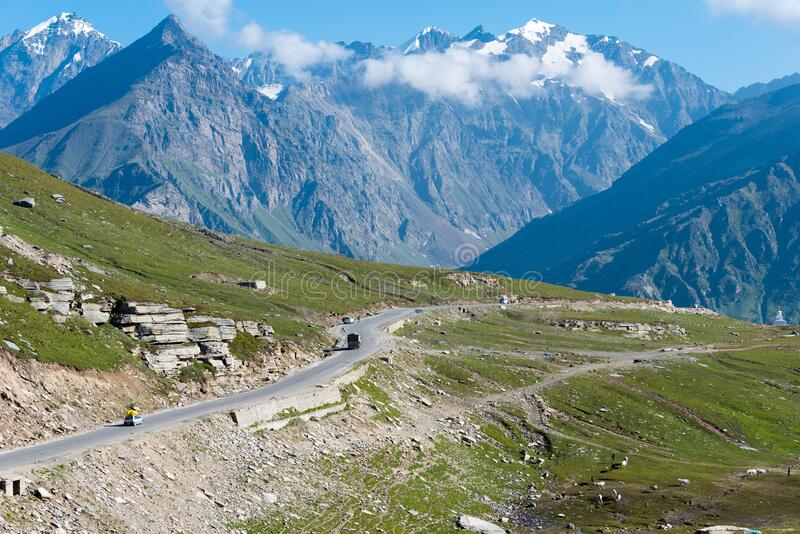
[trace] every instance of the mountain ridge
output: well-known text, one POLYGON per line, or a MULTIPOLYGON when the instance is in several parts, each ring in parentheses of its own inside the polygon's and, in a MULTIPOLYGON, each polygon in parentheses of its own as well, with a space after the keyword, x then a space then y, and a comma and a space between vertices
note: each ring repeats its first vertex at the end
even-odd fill
POLYGON ((707 306, 738 317, 763 321, 770 319, 780 306, 791 317, 800 313, 796 303, 797 289, 792 281, 798 255, 795 216, 800 196, 795 173, 800 163, 800 144, 790 132, 800 123, 800 85, 722 107, 682 131, 621 177, 610 189, 580 201, 558 213, 530 223, 511 238, 482 256, 472 268, 492 272, 502 271, 514 275, 535 271, 550 281, 561 281, 577 288, 675 300, 676 304, 707 306))
MULTIPOLYGON (((648 102, 624 104, 556 81, 542 84, 542 95, 524 100, 505 95, 478 106, 449 99, 432 98, 401 83, 371 88, 362 81, 362 60, 383 60, 392 51, 365 43, 347 45, 353 54, 337 63, 311 70, 312 82, 295 80, 268 54, 253 54, 248 59, 229 62, 213 54, 196 38, 186 35, 177 20, 166 23, 182 45, 169 50, 169 61, 157 54, 141 56, 142 40, 80 76, 0 132, 0 146, 56 174, 141 209, 282 244, 336 252, 360 258, 430 265, 458 265, 458 249, 485 250, 529 221, 609 186, 615 178, 665 140, 676 124, 688 122, 729 97, 665 60, 646 65, 628 44, 609 38, 572 37, 564 28, 533 44, 520 31, 503 41, 530 53, 529 45, 564 53, 577 40, 573 55, 557 61, 573 63, 593 45, 639 73, 656 90, 648 102), (65 114, 56 103, 78 98, 85 104, 65 114), (114 65, 126 73, 116 82, 102 80, 114 65), (228 111, 229 117, 221 116, 208 102, 228 111), (85 147, 103 147, 103 158, 85 147), (167 61, 171 72, 157 70, 167 61)), ((469 46, 480 46, 485 41, 471 38, 469 46)))
POLYGON ((774 79, 768 82, 759 82, 740 88, 732 94, 736 99, 741 100, 762 95, 769 92, 773 92, 791 85, 800 84, 800 73, 795 73, 774 79))

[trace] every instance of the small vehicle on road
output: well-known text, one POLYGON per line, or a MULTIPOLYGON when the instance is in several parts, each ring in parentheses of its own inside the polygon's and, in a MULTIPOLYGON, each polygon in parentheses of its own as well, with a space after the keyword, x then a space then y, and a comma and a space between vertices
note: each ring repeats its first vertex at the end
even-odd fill
POLYGON ((143 417, 139 414, 137 409, 133 408, 127 411, 123 424, 126 426, 135 426, 143 424, 143 417))
POLYGON ((361 339, 359 334, 353 333, 347 334, 347 348, 353 350, 360 348, 361 344, 361 339))
POLYGON ((354 321, 353 317, 349 316, 346 316, 342 318, 342 323, 345 324, 353 324, 354 322, 354 321))

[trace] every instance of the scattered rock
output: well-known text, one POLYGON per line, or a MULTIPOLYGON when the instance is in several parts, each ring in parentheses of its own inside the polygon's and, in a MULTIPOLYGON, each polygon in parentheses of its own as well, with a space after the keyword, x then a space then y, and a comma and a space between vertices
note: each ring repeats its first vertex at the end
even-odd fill
POLYGON ((34 208, 36 204, 34 197, 26 197, 21 199, 20 199, 13 202, 14 205, 25 208, 34 208))
POLYGON ((37 487, 34 491, 34 495, 43 500, 49 500, 53 498, 54 496, 52 493, 43 487, 37 487))
POLYGON ((9 340, 4 340, 4 343, 10 351, 18 352, 21 350, 19 346, 15 343, 9 340))
POLYGON ((427 398, 421 395, 418 395, 417 398, 420 403, 427 407, 431 407, 434 405, 433 404, 430 399, 427 398))

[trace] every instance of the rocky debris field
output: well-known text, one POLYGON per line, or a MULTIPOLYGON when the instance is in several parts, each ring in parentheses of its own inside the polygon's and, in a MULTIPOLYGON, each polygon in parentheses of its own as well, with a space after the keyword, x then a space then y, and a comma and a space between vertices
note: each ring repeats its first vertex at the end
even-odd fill
POLYGON ((686 330, 678 325, 672 324, 654 324, 607 321, 587 321, 575 319, 562 319, 560 320, 550 321, 550 324, 570 330, 585 330, 591 332, 599 332, 603 330, 624 332, 627 337, 643 339, 659 339, 669 336, 687 337, 686 330))

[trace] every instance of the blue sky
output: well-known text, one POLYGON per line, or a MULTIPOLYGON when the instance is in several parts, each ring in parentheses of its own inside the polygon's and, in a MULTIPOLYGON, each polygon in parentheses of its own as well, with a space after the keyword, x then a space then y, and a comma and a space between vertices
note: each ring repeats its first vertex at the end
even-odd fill
MULTIPOLYGON (((393 45, 402 42, 426 25, 434 25, 463 34, 479 23, 495 34, 520 25, 532 17, 565 26, 573 32, 612 34, 656 54, 675 61, 714 85, 730 91, 755 81, 764 81, 800 70, 800 0, 771 0, 772 12, 765 13, 763 0, 606 0, 601 1, 529 0, 451 0, 390 2, 355 0, 300 0, 279 2, 248 0, 165 0, 172 5, 231 4, 226 11, 226 24, 232 32, 253 20, 266 30, 289 29, 313 40, 344 41, 361 40, 393 45)), ((98 30, 127 45, 145 33, 172 10, 164 0, 38 0, 34 1, 0 0, 0 34, 27 28, 61 11, 73 11, 90 20, 98 30)), ((248 51, 231 38, 195 25, 193 29, 217 53, 227 56, 245 55, 248 51)))

